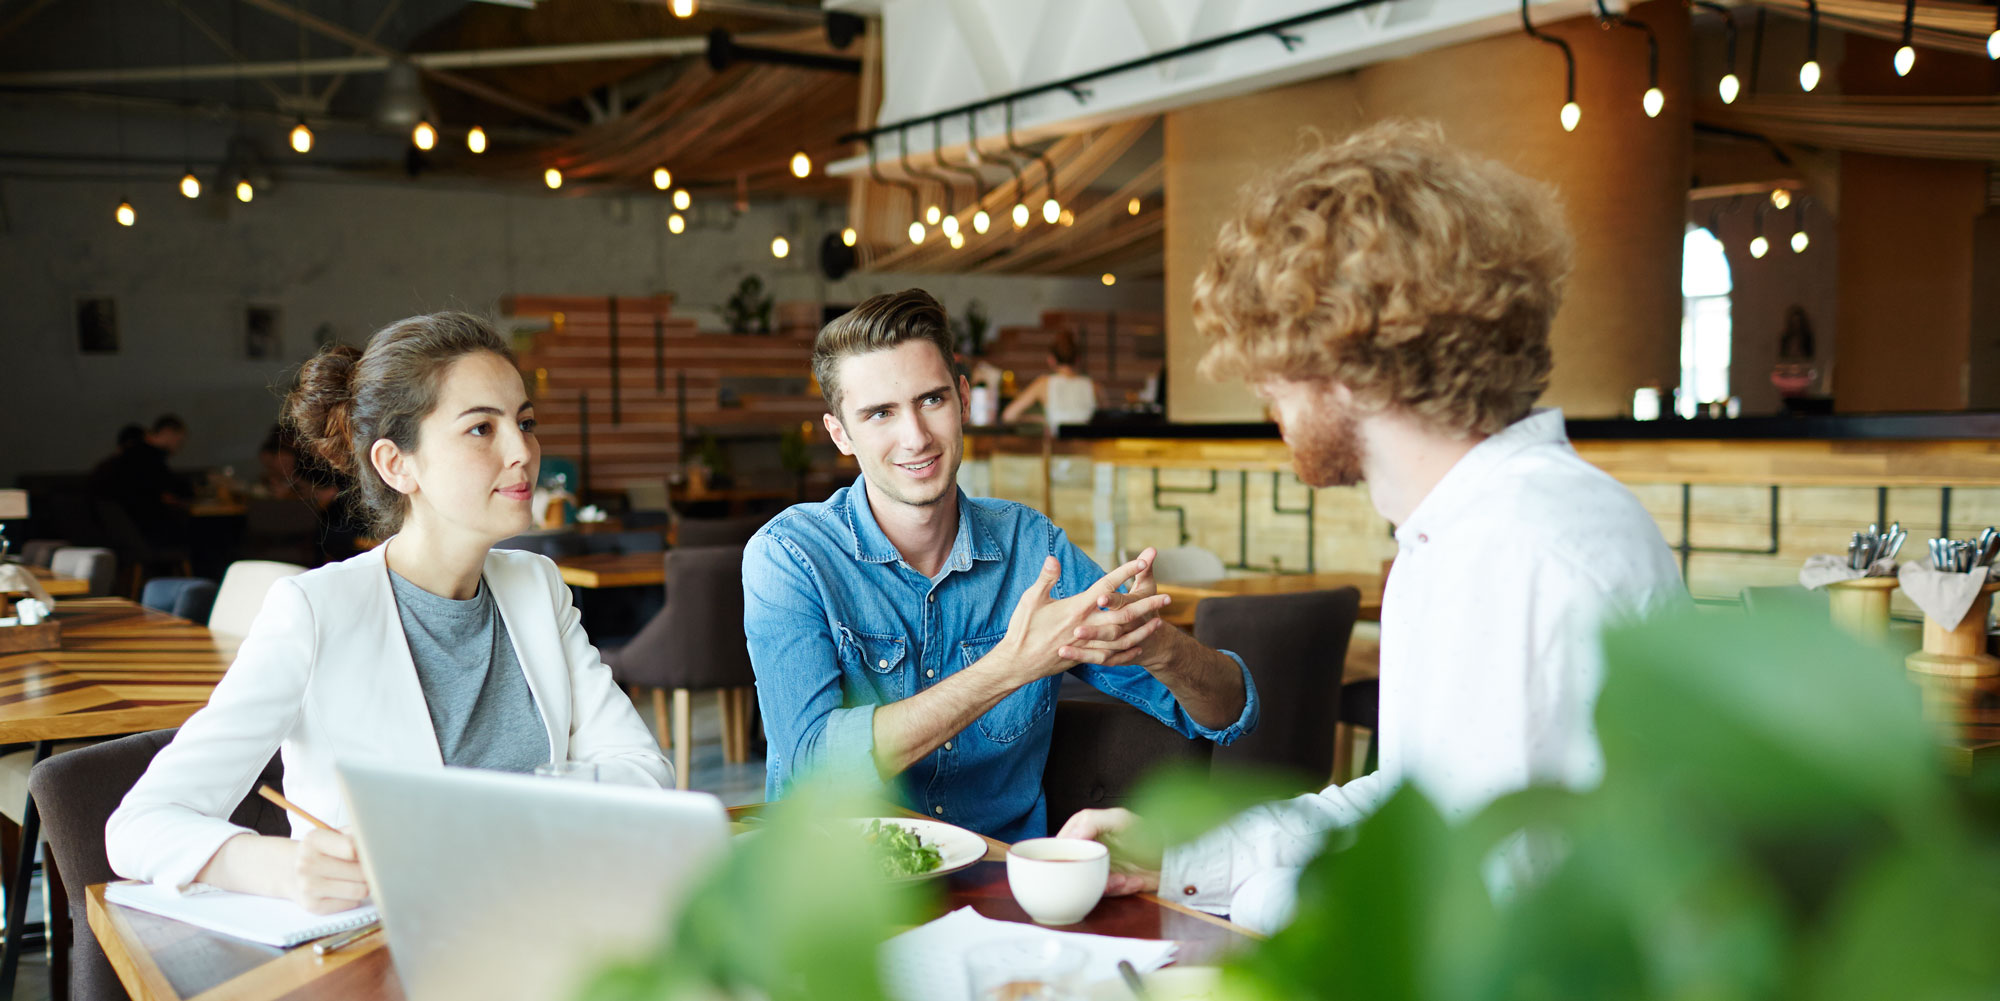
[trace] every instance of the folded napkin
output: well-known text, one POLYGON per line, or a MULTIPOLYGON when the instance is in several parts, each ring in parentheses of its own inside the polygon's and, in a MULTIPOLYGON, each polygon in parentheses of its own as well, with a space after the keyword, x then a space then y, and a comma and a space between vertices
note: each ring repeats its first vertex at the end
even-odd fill
POLYGON ((1899 575, 1901 588, 1927 617, 1947 629, 1955 629, 1961 623, 1995 567, 1977 567, 1966 573, 1938 570, 1920 561, 1910 561, 1902 564, 1899 575))
POLYGON ((1034 925, 986 918, 969 906, 894 937, 882 945, 879 960, 885 991, 898 1001, 966 1001, 971 997, 965 962, 966 953, 1012 939, 1054 937, 1078 946, 1087 955, 1081 978, 1084 983, 1116 978, 1118 960, 1129 960, 1141 974, 1159 969, 1176 957, 1176 942, 1123 938, 1083 933, 1058 931, 1034 925))
POLYGON ((12 564, 0 564, 0 593, 28 593, 35 599, 53 608, 54 600, 27 568, 12 564))
POLYGON ((1814 591, 1835 582, 1870 577, 1897 576, 1897 567, 1892 559, 1878 560, 1865 571, 1855 570, 1849 567, 1844 557, 1828 554, 1809 556, 1800 572, 1799 579, 1801 585, 1814 591))

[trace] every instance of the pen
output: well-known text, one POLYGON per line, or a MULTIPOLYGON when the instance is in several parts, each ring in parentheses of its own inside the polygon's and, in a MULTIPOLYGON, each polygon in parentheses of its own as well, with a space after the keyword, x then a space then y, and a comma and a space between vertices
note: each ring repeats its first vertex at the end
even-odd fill
POLYGON ((323 956, 348 946, 378 932, 381 928, 380 921, 372 921, 364 926, 330 938, 318 941, 313 944, 313 952, 315 956, 323 956))

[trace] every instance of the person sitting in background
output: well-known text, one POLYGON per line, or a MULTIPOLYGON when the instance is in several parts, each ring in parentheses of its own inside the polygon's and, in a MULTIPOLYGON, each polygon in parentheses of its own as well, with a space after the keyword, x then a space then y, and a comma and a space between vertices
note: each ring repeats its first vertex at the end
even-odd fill
POLYGON ((1099 403, 1096 384, 1089 376, 1081 374, 1076 367, 1078 352, 1075 336, 1065 329, 1055 334, 1047 360, 1052 371, 1038 377, 1006 407, 1002 415, 1002 423, 1018 423, 1037 403, 1042 407, 1045 427, 1052 433, 1059 426, 1089 423, 1099 403))
POLYGON ((465 313, 441 313, 402 320, 375 334, 365 352, 334 346, 307 363, 286 405, 293 428, 327 464, 353 476, 385 542, 369 553, 274 582, 233 663, 207 702, 158 755, 107 822, 105 850, 119 875, 180 887, 194 882, 293 900, 314 912, 345 909, 369 896, 350 836, 321 830, 294 815, 292 839, 257 836, 227 820, 274 751, 282 750, 287 797, 337 827, 347 821, 333 766, 345 757, 526 772, 547 761, 596 762, 604 780, 650 787, 671 785, 671 770, 654 740, 584 634, 569 589, 547 557, 490 546, 529 527, 529 500, 540 457, 532 409, 509 347, 488 323, 465 313))
MULTIPOLYGON (((1214 341, 1201 365, 1209 378, 1242 378, 1271 406, 1300 478, 1314 487, 1367 485, 1377 512, 1394 525, 1398 551, 1381 612, 1379 771, 1320 792, 1252 809, 1221 829, 1111 877, 1110 893, 1160 888, 1170 897, 1266 932, 1289 921, 1297 870, 1317 852, 1327 831, 1359 823, 1404 782, 1414 783, 1450 818, 1464 818, 1501 795, 1540 783, 1588 787, 1603 767, 1591 719, 1601 673, 1598 631, 1606 622, 1688 602, 1676 564, 1651 516, 1629 490, 1573 452, 1560 411, 1532 409, 1553 369, 1548 335, 1570 265, 1572 245, 1550 191, 1502 166, 1448 146, 1437 128, 1390 123, 1307 154, 1260 185, 1224 229, 1194 288, 1195 329, 1214 341)), ((1137 818, 1125 810, 1083 810, 1061 828, 1064 837, 1096 838, 1131 827, 1137 818)))
POLYGON ((187 439, 186 424, 177 416, 167 413, 154 420, 151 430, 141 431, 137 425, 127 425, 118 436, 119 451, 93 471, 90 483, 94 498, 115 504, 127 515, 146 542, 165 547, 184 545, 188 539, 187 509, 195 494, 189 480, 171 470, 169 459, 187 439))
POLYGON ((265 498, 291 499, 298 498, 318 500, 313 495, 312 485, 301 476, 301 460, 295 436, 281 422, 273 425, 259 448, 258 457, 260 472, 258 481, 252 488, 253 496, 265 498))

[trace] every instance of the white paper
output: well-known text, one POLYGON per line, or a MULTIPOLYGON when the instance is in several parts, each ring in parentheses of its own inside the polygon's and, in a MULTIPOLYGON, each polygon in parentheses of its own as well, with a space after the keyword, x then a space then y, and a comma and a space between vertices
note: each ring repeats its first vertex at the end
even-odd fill
POLYGON ((104 894, 107 901, 188 923, 236 937, 285 948, 313 939, 353 929, 378 919, 376 908, 369 904, 325 915, 314 914, 287 900, 214 889, 197 883, 186 894, 172 887, 136 882, 119 882, 108 885, 104 894))
POLYGON ((1124 938, 1053 930, 1036 925, 985 918, 968 905, 934 921, 894 937, 882 946, 879 961, 886 992, 898 1001, 971 1001, 965 961, 966 953, 1009 939, 1044 936, 1060 939, 1084 950, 1088 956, 1081 978, 1082 984, 1118 977, 1117 961, 1128 960, 1142 973, 1159 969, 1174 959, 1178 946, 1170 941, 1124 938))

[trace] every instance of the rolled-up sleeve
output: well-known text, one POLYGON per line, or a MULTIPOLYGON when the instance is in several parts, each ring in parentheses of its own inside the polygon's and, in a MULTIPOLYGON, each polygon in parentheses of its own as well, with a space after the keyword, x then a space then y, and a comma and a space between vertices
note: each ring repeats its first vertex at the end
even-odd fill
POLYGON ((743 568, 745 632, 768 736, 767 797, 776 799, 804 775, 819 775, 872 787, 882 784, 874 757, 873 705, 844 706, 838 642, 824 611, 816 577, 806 557, 778 536, 765 531, 746 546, 743 568))

